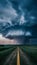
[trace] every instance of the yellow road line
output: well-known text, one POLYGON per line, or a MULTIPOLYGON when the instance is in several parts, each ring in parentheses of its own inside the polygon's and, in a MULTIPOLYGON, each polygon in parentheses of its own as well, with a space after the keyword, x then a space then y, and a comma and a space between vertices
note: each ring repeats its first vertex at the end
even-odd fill
POLYGON ((20 55, 19 48, 17 48, 17 65, 20 65, 20 55))

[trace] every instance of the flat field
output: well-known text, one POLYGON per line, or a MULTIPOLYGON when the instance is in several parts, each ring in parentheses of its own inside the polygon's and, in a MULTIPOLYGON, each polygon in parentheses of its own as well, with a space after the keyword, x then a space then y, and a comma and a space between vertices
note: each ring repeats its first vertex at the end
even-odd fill
POLYGON ((1 60, 0 65, 17 65, 16 63, 17 63, 17 53, 16 52, 17 51, 17 47, 19 47, 19 50, 20 50, 20 65, 37 65, 37 46, 12 46, 12 45, 0 45, 0 60, 1 60), (15 54, 13 54, 15 52, 16 53, 16 57, 15 54), (15 56, 15 58, 14 59, 12 59, 15 56), (12 60, 13 64, 11 63, 12 60), (16 51, 15 50, 16 50, 16 51), (12 54, 12 55, 11 55, 12 54), (13 55, 13 56, 12 56, 13 55), (8 60, 9 59, 9 60, 8 60), (6 63, 7 63, 7 64, 6 63), (9 64, 8 64, 9 63, 9 64), (10 63, 11 63, 11 64, 10 63))

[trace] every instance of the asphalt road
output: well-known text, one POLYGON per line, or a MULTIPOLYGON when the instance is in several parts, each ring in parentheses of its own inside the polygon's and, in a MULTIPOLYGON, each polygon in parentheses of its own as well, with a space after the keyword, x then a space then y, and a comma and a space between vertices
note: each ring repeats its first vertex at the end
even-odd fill
POLYGON ((1 59, 0 65, 37 65, 37 47, 33 46, 34 47, 30 46, 0 46, 0 61, 1 59), (36 51, 35 52, 35 50, 36 50, 36 51))

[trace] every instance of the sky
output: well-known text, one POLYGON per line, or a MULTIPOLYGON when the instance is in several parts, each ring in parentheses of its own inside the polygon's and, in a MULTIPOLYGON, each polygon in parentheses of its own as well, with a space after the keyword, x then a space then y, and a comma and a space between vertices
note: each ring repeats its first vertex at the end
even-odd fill
POLYGON ((9 35, 14 36, 18 36, 22 35, 27 36, 37 37, 37 0, 0 0, 0 35, 3 35, 3 37, 8 37, 9 35))

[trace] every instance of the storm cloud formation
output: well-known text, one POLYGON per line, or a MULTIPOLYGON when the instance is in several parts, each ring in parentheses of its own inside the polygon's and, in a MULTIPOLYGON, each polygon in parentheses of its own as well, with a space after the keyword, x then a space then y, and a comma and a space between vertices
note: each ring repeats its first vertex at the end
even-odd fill
POLYGON ((18 35, 31 36, 37 37, 37 0, 0 0, 0 34, 1 34, 5 37, 7 37, 9 35, 15 36, 13 35, 17 36, 18 35), (12 33, 12 34, 11 35, 11 33, 12 33))

